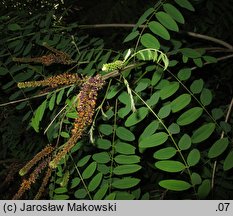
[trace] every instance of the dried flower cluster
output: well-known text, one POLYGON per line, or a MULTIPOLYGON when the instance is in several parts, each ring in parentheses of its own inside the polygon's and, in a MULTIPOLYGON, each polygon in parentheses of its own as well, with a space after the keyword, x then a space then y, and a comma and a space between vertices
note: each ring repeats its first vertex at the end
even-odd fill
POLYGON ((90 77, 83 85, 80 92, 79 91, 77 109, 78 116, 75 120, 74 126, 72 130, 72 135, 71 137, 64 146, 63 148, 54 158, 49 164, 51 168, 56 168, 61 159, 67 154, 76 143, 77 141, 82 135, 86 127, 92 123, 92 119, 94 112, 97 98, 98 90, 101 89, 104 83, 100 75, 98 75, 94 77, 90 77))
POLYGON ((20 188, 13 198, 13 200, 18 199, 20 199, 25 192, 26 191, 30 189, 32 184, 36 182, 36 180, 39 176, 42 171, 47 167, 50 160, 50 157, 47 158, 41 161, 38 165, 33 171, 30 175, 28 179, 24 179, 22 183, 20 188))

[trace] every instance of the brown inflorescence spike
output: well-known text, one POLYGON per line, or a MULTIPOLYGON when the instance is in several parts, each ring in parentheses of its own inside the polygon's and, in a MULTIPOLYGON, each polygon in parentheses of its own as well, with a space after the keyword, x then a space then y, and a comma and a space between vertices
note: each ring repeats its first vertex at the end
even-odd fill
POLYGON ((19 172, 20 175, 22 176, 26 174, 32 167, 33 166, 39 161, 43 158, 51 154, 54 149, 54 147, 53 147, 49 145, 47 146, 34 156, 33 159, 30 160, 19 172))
POLYGON ((49 164, 51 158, 49 158, 51 157, 47 158, 38 164, 38 165, 30 175, 28 179, 29 180, 25 179, 24 179, 18 191, 13 198, 13 200, 20 199, 25 192, 30 189, 32 184, 35 183, 40 174, 48 165, 48 162, 49 164))
POLYGON ((50 168, 48 168, 44 177, 41 185, 35 197, 34 196, 34 200, 39 200, 41 197, 45 189, 46 185, 47 185, 52 172, 52 169, 50 168))
POLYGON ((62 150, 58 153, 50 163, 50 167, 52 168, 56 168, 61 159, 67 154, 76 143, 79 138, 81 138, 82 135, 86 127, 92 123, 92 119, 95 109, 96 102, 97 98, 98 90, 101 89, 104 84, 104 82, 101 77, 102 76, 98 75, 94 77, 91 77, 83 84, 78 96, 78 100, 77 108, 78 118, 75 119, 74 126, 72 130, 72 135, 71 137, 64 146, 62 150))
POLYGON ((53 88, 54 88, 61 85, 81 84, 85 81, 77 75, 79 74, 62 73, 64 74, 61 74, 54 76, 48 78, 43 80, 37 81, 20 82, 17 84, 19 88, 37 87, 40 86, 49 86, 53 88))

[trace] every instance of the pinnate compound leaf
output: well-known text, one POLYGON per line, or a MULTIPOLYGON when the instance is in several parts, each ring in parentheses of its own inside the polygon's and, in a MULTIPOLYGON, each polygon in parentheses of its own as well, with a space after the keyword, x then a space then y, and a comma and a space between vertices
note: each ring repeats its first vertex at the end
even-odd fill
POLYGON ((142 148, 148 148, 158 146, 166 142, 168 138, 168 134, 164 132, 160 132, 155 134, 154 134, 148 137, 146 137, 139 142, 139 147, 142 148))
POLYGON ((148 26, 151 31, 155 34, 166 40, 170 40, 170 35, 166 28, 158 22, 154 21, 150 21, 152 22, 149 22, 148 26))
POLYGON ((167 147, 162 149, 161 149, 155 152, 153 155, 154 158, 160 160, 164 160, 172 158, 176 153, 178 151, 173 147, 167 147))
POLYGON ((181 95, 172 101, 170 105, 171 105, 172 112, 174 113, 179 111, 186 107, 191 101, 191 96, 188 94, 183 94, 181 95))
POLYGON ((141 166, 136 164, 129 164, 125 165, 120 165, 116 167, 113 169, 113 173, 117 175, 121 175, 134 173, 140 170, 141 168, 141 166))
POLYGON ((217 157, 223 153, 226 149, 228 146, 229 142, 228 138, 223 138, 218 140, 211 146, 211 147, 208 152, 208 156, 209 158, 213 158, 217 157))
POLYGON ((148 33, 144 33, 146 34, 143 34, 140 40, 142 45, 147 48, 159 49, 160 48, 160 44, 158 40, 152 35, 148 33))
POLYGON ((130 127, 137 124, 143 120, 147 115, 149 110, 148 109, 147 107, 143 107, 139 108, 136 112, 133 113, 126 119, 125 124, 126 127, 130 127))
POLYGON ((174 6, 168 3, 167 3, 163 5, 163 7, 166 12, 167 13, 175 20, 180 23, 183 24, 184 24, 185 21, 183 16, 181 12, 174 6))
POLYGON ((180 6, 187 9, 187 10, 194 11, 195 11, 195 10, 191 3, 187 0, 175 0, 176 3, 180 6))
POLYGON ((191 138, 192 139, 192 143, 199 143, 209 138, 214 131, 215 129, 215 124, 213 123, 206 123, 208 124, 203 125, 195 131, 194 132, 191 138))
POLYGON ((156 13, 156 17, 162 25, 166 27, 167 29, 178 32, 179 30, 179 28, 177 24, 173 18, 168 14, 162 11, 156 13))
POLYGON ((112 184, 113 187, 119 189, 126 189, 131 188, 137 185, 140 181, 140 179, 131 177, 125 177, 125 178, 114 180, 112 184))
POLYGON ((129 130, 123 127, 119 127, 116 129, 116 133, 117 137, 118 137, 123 140, 127 141, 131 141, 135 140, 135 137, 133 133, 129 130))
POLYGON ((223 167, 224 171, 225 171, 229 170, 233 168, 233 151, 230 151, 225 160, 224 161, 223 167))
POLYGON ((189 166, 195 166, 199 161, 201 156, 199 150, 197 149, 192 149, 190 153, 189 153, 187 158, 187 162, 189 166))
POLYGON ((163 180, 159 182, 159 185, 164 188, 169 190, 176 191, 183 191, 188 189, 191 188, 191 184, 185 181, 181 180, 176 180, 171 179, 167 180, 163 180))
POLYGON ((200 107, 194 107, 181 114, 180 116, 177 120, 177 124, 181 126, 187 125, 192 123, 198 119, 202 114, 203 113, 203 109, 200 107))
POLYGON ((180 172, 186 168, 184 164, 178 161, 170 160, 166 160, 162 161, 159 161, 155 163, 155 167, 166 172, 180 172))

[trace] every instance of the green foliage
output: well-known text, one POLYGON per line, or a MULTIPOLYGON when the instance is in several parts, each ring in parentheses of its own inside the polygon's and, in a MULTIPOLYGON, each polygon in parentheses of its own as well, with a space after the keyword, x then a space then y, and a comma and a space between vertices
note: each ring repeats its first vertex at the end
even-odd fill
MULTIPOLYGON (((37 133, 45 133, 47 142, 57 144, 57 150, 70 139, 73 122, 79 115, 76 110, 77 104, 77 94, 80 88, 75 85, 63 86, 41 93, 36 87, 23 90, 16 88, 16 82, 42 79, 55 73, 63 73, 68 70, 86 77, 99 73, 104 77, 109 76, 106 80, 106 86, 98 96, 98 103, 92 125, 61 162, 52 175, 49 186, 49 199, 154 199, 152 191, 159 191, 156 198, 161 198, 166 191, 165 199, 180 197, 185 199, 232 198, 232 178, 230 171, 233 167, 232 134, 232 116, 227 124, 227 120, 223 119, 228 110, 227 104, 215 105, 216 97, 215 90, 202 75, 193 73, 199 67, 204 74, 206 70, 205 64, 213 63, 220 64, 208 51, 177 37, 177 33, 184 27, 185 19, 185 14, 195 10, 190 0, 175 0, 170 3, 162 1, 154 7, 146 10, 130 33, 126 35, 123 44, 134 44, 136 47, 127 47, 126 51, 115 51, 104 49, 103 40, 96 38, 90 38, 86 35, 72 33, 77 26, 77 22, 64 27, 56 27, 52 12, 48 14, 39 14, 28 19, 22 16, 17 21, 13 19, 6 23, 1 21, 4 48, 1 52, 3 59, 0 66, 0 76, 6 80, 1 87, 4 93, 9 96, 10 100, 18 100, 23 96, 41 98, 31 105, 26 101, 19 102, 15 109, 20 110, 23 119, 28 125, 28 130, 32 129, 37 133), (70 55, 74 61, 74 65, 62 66, 56 64, 48 67, 37 64, 13 62, 11 56, 18 57, 28 57, 41 56, 48 52, 43 46, 44 42, 57 49, 70 55), (215 188, 222 189, 222 195, 215 193, 215 188), (222 185, 223 180, 229 187, 222 185), (145 24, 148 28, 139 28, 145 24)), ((16 138, 10 142, 18 147, 17 138, 18 131, 13 133, 16 138)), ((17 155, 16 147, 7 144, 9 149, 17 155)), ((2 130, 5 136, 10 136, 5 125, 2 130)), ((25 148, 21 152, 23 157, 25 148)))

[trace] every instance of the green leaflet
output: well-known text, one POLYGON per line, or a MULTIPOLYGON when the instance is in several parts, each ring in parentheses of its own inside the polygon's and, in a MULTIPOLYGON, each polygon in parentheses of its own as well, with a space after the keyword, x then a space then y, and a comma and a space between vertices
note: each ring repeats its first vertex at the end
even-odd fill
POLYGON ((170 105, 171 105, 171 109, 173 113, 177 112, 181 110, 187 106, 191 101, 191 96, 188 94, 182 94, 172 101, 170 105))
POLYGON ((77 167, 82 167, 88 162, 91 157, 91 155, 86 155, 86 156, 79 160, 77 164, 77 167))
POLYGON ((182 150, 186 150, 190 148, 191 146, 191 139, 189 135, 188 134, 184 134, 181 138, 178 143, 179 148, 182 150))
POLYGON ((146 34, 143 34, 140 40, 141 43, 144 47, 149 48, 158 49, 160 48, 160 44, 158 40, 152 35, 148 33, 144 33, 146 34))
POLYGON ((83 199, 87 196, 87 192, 86 189, 82 189, 84 188, 76 190, 74 194, 75 198, 79 199, 83 199))
POLYGON ((226 149, 228 146, 229 142, 228 138, 223 138, 218 140, 211 146, 211 147, 208 152, 208 156, 209 158, 213 158, 217 157, 223 153, 226 149))
POLYGON ((59 105, 61 101, 65 91, 64 87, 63 89, 60 90, 57 97, 56 102, 57 105, 59 105))
POLYGON ((108 188, 108 184, 103 184, 105 185, 101 185, 100 189, 96 192, 93 199, 95 200, 99 200, 103 199, 103 198, 107 192, 108 188))
POLYGON ((115 146, 116 153, 117 152, 121 154, 127 154, 125 155, 131 154, 135 154, 136 147, 134 147, 134 146, 127 143, 121 142, 117 142, 115 146))
POLYGON ((185 181, 181 180, 176 180, 171 179, 167 180, 163 180, 159 182, 159 185, 164 188, 169 190, 176 191, 183 191, 188 189, 191 188, 191 184, 185 181))
POLYGON ((63 187, 58 187, 60 188, 56 188, 54 191, 54 193, 59 194, 66 193, 68 191, 67 188, 63 187))
POLYGON ((97 167, 97 163, 95 162, 91 162, 93 163, 89 164, 87 168, 83 171, 82 175, 83 179, 87 179, 91 177, 94 173, 97 167))
POLYGON ((55 91, 52 95, 51 99, 49 101, 49 110, 52 111, 54 107, 56 98, 56 93, 55 91))
POLYGON ((112 134, 113 130, 113 129, 112 125, 106 124, 103 124, 99 125, 99 131, 105 135, 109 135, 112 134))
POLYGON ((167 29, 178 32, 179 30, 179 28, 177 24, 172 17, 168 14, 162 11, 156 13, 156 17, 162 25, 166 27, 167 29))
POLYGON ((135 140, 135 137, 133 133, 129 130, 123 127, 118 127, 116 130, 116 135, 121 139, 125 141, 131 141, 135 140))
POLYGON ((175 0, 175 1, 178 5, 191 11, 195 11, 195 10, 191 3, 187 0, 175 0))
POLYGON ((160 96, 162 100, 166 99, 171 96, 175 93, 176 93, 179 88, 179 84, 178 82, 174 82, 162 88, 159 93, 160 93, 160 96))
POLYGON ((103 176, 103 174, 102 173, 98 173, 97 175, 93 177, 88 186, 88 190, 90 191, 94 191, 100 184, 102 180, 103 176))
POLYGON ((189 48, 183 48, 181 49, 180 50, 180 51, 185 57, 190 58, 197 58, 201 57, 201 54, 197 51, 193 49, 189 48))
POLYGON ((189 166, 195 166, 199 161, 201 156, 199 150, 197 149, 192 149, 189 153, 187 158, 187 162, 189 166))
POLYGON ((120 165, 116 167, 113 169, 113 173, 117 175, 121 175, 134 173, 140 170, 141 168, 141 166, 136 164, 129 164, 125 165, 120 165))
POLYGON ((165 147, 167 148, 163 148, 155 152, 153 155, 154 158, 160 160, 170 159, 171 158, 176 154, 177 150, 173 147, 165 147))
POLYGON ((178 117, 177 122, 178 125, 183 126, 190 124, 197 120, 202 114, 203 113, 203 109, 200 107, 194 107, 186 111, 178 117))
POLYGON ((73 188, 77 187, 81 181, 81 179, 77 177, 76 177, 72 179, 70 188, 72 189, 73 188))
POLYGON ((92 156, 93 160, 97 162, 98 163, 103 163, 104 164, 109 162, 110 161, 110 157, 108 152, 99 152, 101 153, 96 153, 92 156))
POLYGON ((167 13, 175 20, 180 23, 183 24, 184 24, 185 21, 183 16, 181 12, 174 6, 168 3, 164 4, 163 3, 163 7, 166 12, 167 13))
POLYGON ((55 194, 53 198, 55 200, 68 200, 69 199, 69 195, 61 194, 63 195, 58 194, 60 195, 55 194))
POLYGON ((224 161, 223 167, 224 171, 225 171, 229 170, 233 168, 233 151, 230 151, 224 161))
POLYGON ((128 35, 127 35, 123 42, 124 43, 128 42, 134 39, 138 36, 139 36, 139 31, 133 31, 128 35))
POLYGON ((39 124, 43 117, 47 104, 47 100, 45 100, 37 109, 35 112, 35 114, 33 118, 32 117, 31 125, 37 133, 38 131, 39 133, 39 124))
POLYGON ((198 189, 197 193, 200 199, 205 199, 208 195, 210 193, 211 187, 211 183, 209 179, 205 179, 202 183, 198 188, 198 189))
POLYGON ((126 178, 118 179, 114 180, 112 184, 112 186, 118 189, 126 189, 131 188, 137 185, 140 181, 140 179, 131 177, 124 177, 126 178))
POLYGON ((155 133, 155 132, 158 128, 159 126, 159 121, 157 120, 152 121, 147 127, 146 127, 141 135, 140 134, 139 141, 140 141, 144 138, 148 137, 149 136, 150 136, 155 133))
POLYGON ((121 164, 130 164, 139 163, 140 161, 140 157, 136 155, 117 155, 114 159, 116 163, 121 164))
POLYGON ((125 124, 126 127, 130 127, 137 124, 143 120, 147 115, 149 110, 148 109, 147 107, 143 107, 139 108, 136 112, 133 113, 126 119, 125 124))
POLYGON ((202 91, 204 84, 204 83, 203 79, 198 79, 200 80, 194 80, 190 87, 191 92, 194 94, 198 94, 202 91))
POLYGON ((194 132, 191 138, 192 139, 192 143, 199 143, 205 140, 210 137, 210 135, 214 132, 215 128, 215 124, 213 123, 208 123, 204 125, 203 125, 195 131, 194 132))
POLYGON ((183 69, 179 70, 178 75, 177 75, 180 80, 183 81, 188 80, 190 78, 191 74, 191 72, 192 72, 190 68, 181 68, 183 69))
POLYGON ((161 132, 154 134, 148 137, 146 137, 139 142, 139 147, 142 148, 148 148, 158 146, 164 143, 165 143, 168 138, 168 134, 164 132, 161 132))
POLYGON ((170 160, 162 160, 164 161, 159 161, 155 163, 155 167, 166 172, 180 172, 186 168, 184 164, 178 161, 170 160))
POLYGON ((200 175, 197 173, 193 172, 191 176, 191 180, 193 185, 201 184, 202 180, 200 175))
POLYGON ((151 31, 155 34, 166 40, 170 40, 170 35, 166 28, 158 22, 154 21, 150 21, 152 22, 149 22, 148 26, 151 31))
POLYGON ((96 144, 99 149, 102 149, 106 150, 110 148, 111 146, 111 141, 110 141, 106 139, 103 139, 99 138, 96 140, 96 144))
POLYGON ((201 93, 200 99, 201 103, 205 106, 209 105, 212 101, 212 96, 213 98, 211 91, 208 89, 204 88, 201 93))

